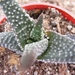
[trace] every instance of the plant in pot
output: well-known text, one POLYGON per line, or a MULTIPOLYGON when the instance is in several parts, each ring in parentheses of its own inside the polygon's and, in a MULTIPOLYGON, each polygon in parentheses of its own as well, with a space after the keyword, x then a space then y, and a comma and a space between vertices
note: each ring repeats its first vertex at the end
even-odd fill
MULTIPOLYGON (((35 23, 33 19, 29 16, 25 10, 24 11, 20 5, 19 7, 19 4, 14 0, 2 0, 0 1, 0 5, 1 5, 8 20, 13 29, 13 31, 9 32, 4 32, 0 33, 0 46, 7 48, 16 52, 16 53, 21 55, 22 56, 21 59, 21 66, 25 69, 29 68, 36 60, 37 59, 41 60, 39 61, 48 62, 75 62, 75 41, 56 32, 52 31, 48 30, 50 31, 45 31, 43 27, 42 28, 43 19, 42 15, 39 17, 37 22, 35 23)), ((56 6, 53 8, 55 8, 61 12, 62 12, 63 16, 67 17, 70 20, 74 23, 75 23, 73 16, 68 12, 62 10, 56 6), (67 12, 67 16, 66 13, 66 12, 67 12)), ((51 6, 50 5, 46 5, 47 4, 43 5, 40 5, 42 6, 38 8, 40 9, 43 8, 44 5, 44 9, 46 9, 51 6)), ((33 7, 30 9, 33 9, 35 5, 30 5, 33 7)), ((28 9, 30 8, 30 6, 28 7, 29 6, 25 7, 27 6, 24 7, 28 9)), ((52 5, 51 7, 53 7, 52 5)))

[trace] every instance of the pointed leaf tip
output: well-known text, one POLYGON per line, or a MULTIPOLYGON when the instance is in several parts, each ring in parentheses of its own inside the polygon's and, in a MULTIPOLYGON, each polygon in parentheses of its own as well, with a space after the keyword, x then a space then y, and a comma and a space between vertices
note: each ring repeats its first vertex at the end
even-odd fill
POLYGON ((41 40, 42 27, 43 20, 43 16, 41 14, 40 17, 39 17, 37 22, 35 26, 33 28, 30 35, 31 38, 37 41, 41 40))

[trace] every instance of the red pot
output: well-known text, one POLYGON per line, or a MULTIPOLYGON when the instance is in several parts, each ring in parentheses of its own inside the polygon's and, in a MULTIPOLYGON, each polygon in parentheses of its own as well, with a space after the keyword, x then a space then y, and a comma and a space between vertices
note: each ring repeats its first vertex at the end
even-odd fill
MULTIPOLYGON (((23 8, 27 10, 40 9, 47 9, 49 7, 56 8, 60 13, 61 11, 62 15, 74 24, 75 24, 75 16, 68 11, 60 7, 53 4, 45 3, 32 3, 28 4, 22 5, 23 8)), ((0 17, 0 24, 4 22, 5 19, 6 21, 6 17, 4 15, 1 19, 0 17)))

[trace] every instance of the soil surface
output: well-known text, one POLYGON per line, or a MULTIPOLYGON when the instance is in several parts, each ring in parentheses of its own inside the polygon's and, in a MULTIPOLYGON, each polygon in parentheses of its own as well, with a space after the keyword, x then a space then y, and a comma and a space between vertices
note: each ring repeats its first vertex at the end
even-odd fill
POLYGON ((43 17, 43 25, 44 29, 48 31, 48 30, 52 30, 59 33, 63 35, 71 34, 75 34, 75 24, 72 23, 62 16, 62 13, 61 13, 57 10, 55 8, 51 8, 49 7, 48 9, 44 10, 37 9, 35 10, 36 9, 32 10, 26 12, 33 18, 37 20, 40 15, 44 16, 43 17))
MULTIPOLYGON (((28 70, 23 70, 25 71, 21 70, 20 65, 20 60, 21 56, 16 54, 16 53, 2 47, 0 47, 0 75, 75 75, 75 64, 71 63, 72 64, 66 63, 60 63, 62 64, 56 63, 44 63, 37 60, 34 64, 34 65, 29 68, 28 70)), ((67 1, 63 0, 64 1, 60 0, 36 0, 36 2, 41 2, 39 1, 43 2, 47 2, 58 5, 65 8, 70 11, 74 14, 75 12, 75 0, 65 0, 67 1)), ((0 32, 6 31, 10 31, 12 29, 9 27, 10 26, 6 24, 6 22, 2 25, 0 25, 0 32), (3 26, 4 25, 6 26, 3 26)), ((68 33, 73 33, 73 34, 75 33, 71 32, 72 30, 75 31, 75 27, 71 25, 73 24, 69 23, 69 24, 65 23, 67 24, 65 28, 66 29, 68 30, 68 33), (71 30, 68 29, 72 28, 71 29, 71 30)), ((21 4, 28 3, 30 3, 34 1, 35 3, 35 0, 30 0, 32 1, 28 0, 19 0, 17 1, 21 4)), ((55 30, 60 33, 65 34, 66 30, 65 29, 63 33, 61 28, 61 32, 60 29, 55 29, 55 23, 53 23, 54 26, 52 28, 54 27, 55 30)), ((2 10, 0 10, 0 14, 1 12, 0 17, 2 17, 4 15, 2 10)), ((49 28, 50 26, 48 25, 47 27, 49 28)))

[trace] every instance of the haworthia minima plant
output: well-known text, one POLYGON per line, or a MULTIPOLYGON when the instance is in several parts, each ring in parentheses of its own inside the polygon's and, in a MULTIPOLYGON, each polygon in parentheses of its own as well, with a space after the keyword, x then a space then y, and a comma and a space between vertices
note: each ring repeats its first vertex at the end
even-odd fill
POLYGON ((55 32, 51 31, 45 33, 45 32, 42 28, 42 18, 43 20, 42 16, 40 16, 37 23, 34 23, 33 19, 31 18, 30 17, 26 12, 26 11, 23 10, 15 0, 0 0, 0 4, 3 8, 4 12, 6 15, 8 20, 13 28, 14 32, 11 32, 7 33, 9 32, 0 33, 0 46, 2 46, 9 49, 13 50, 17 53, 21 54, 23 52, 20 50, 24 50, 22 55, 21 62, 22 67, 24 67, 26 69, 30 67, 35 61, 38 57, 38 59, 46 62, 75 62, 75 41, 74 41, 71 39, 65 36, 59 34, 55 32), (47 36, 45 39, 43 35, 47 35, 47 36), (15 36, 14 34, 15 32, 15 36))
POLYGON ((17 43, 15 36, 13 32, 4 32, 0 33, 0 46, 4 47, 16 52, 18 54, 22 55, 22 52, 20 48, 17 43))
POLYGON ((30 18, 30 17, 26 12, 26 11, 22 9, 18 3, 14 0, 0 0, 0 5, 2 5, 5 15, 6 13, 7 18, 10 23, 10 26, 11 24, 13 28, 16 36, 17 37, 17 41, 22 51, 24 47, 27 42, 27 41, 30 37, 29 38, 30 32, 34 26, 34 23, 32 18, 30 18))

